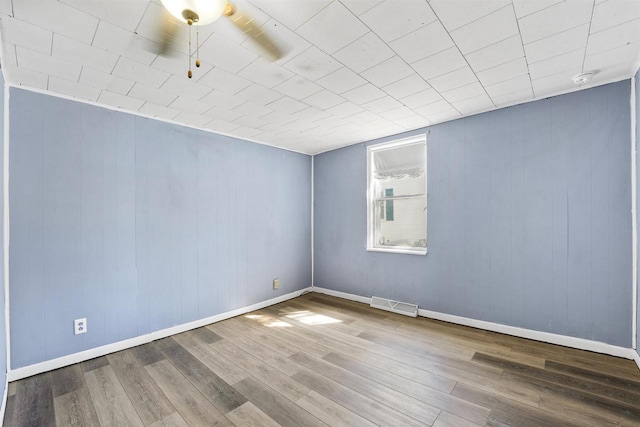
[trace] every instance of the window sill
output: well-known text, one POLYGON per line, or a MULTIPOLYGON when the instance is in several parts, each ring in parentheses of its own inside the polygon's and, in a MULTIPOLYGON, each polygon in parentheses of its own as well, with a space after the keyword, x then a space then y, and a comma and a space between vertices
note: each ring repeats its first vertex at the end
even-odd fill
POLYGON ((427 248, 416 249, 400 248, 394 248, 390 247, 386 248, 374 247, 368 247, 367 250, 369 252, 377 252, 394 253, 398 254, 419 255, 427 255, 427 248))

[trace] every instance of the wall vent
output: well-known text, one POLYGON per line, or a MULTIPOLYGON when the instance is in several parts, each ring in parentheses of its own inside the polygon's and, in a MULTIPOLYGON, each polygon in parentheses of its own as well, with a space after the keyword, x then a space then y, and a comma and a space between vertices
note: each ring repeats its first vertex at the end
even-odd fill
POLYGON ((414 304, 406 303, 373 296, 371 299, 370 307, 376 308, 404 315, 413 317, 417 317, 418 313, 418 306, 414 304))

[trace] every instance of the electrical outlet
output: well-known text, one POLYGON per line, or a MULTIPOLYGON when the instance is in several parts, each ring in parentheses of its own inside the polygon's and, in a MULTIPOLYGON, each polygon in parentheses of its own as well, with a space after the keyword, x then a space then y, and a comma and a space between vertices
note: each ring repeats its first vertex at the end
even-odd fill
POLYGON ((279 289, 280 285, 280 280, 281 279, 277 278, 273 280, 273 289, 275 290, 279 289))
POLYGON ((86 318, 83 318, 79 319, 75 319, 74 322, 74 335, 83 334, 87 332, 87 322, 86 318))

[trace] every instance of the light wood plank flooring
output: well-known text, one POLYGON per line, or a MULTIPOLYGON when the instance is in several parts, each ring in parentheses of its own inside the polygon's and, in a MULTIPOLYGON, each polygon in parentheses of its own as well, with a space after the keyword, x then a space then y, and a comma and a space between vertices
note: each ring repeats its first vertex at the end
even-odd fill
POLYGON ((376 310, 365 305, 317 294, 308 294, 294 300, 148 344, 11 383, 4 422, 6 426, 258 426, 438 426, 640 426, 640 370, 630 361, 421 318, 416 319, 376 310))

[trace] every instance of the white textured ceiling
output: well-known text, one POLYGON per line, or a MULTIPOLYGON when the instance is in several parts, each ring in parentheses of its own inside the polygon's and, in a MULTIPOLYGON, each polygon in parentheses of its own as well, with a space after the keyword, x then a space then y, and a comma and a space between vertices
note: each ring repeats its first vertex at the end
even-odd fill
POLYGON ((158 56, 149 49, 163 10, 159 0, 0 0, 0 22, 4 51, 3 66, 9 83, 44 90, 234 136, 311 154, 484 111, 577 90, 570 77, 584 71, 599 71, 587 87, 632 77, 640 62, 640 0, 235 0, 240 12, 248 12, 287 52, 281 59, 272 62, 225 18, 200 29, 202 67, 194 69, 194 79, 187 79, 187 25, 181 26, 180 41, 170 56, 158 56))

